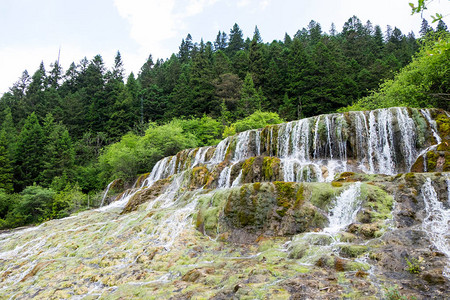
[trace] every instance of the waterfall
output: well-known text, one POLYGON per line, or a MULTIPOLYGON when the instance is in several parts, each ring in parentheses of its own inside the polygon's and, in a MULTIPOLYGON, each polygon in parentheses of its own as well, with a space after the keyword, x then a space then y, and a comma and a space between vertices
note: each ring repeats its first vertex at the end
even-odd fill
POLYGON ((232 165, 224 168, 220 174, 219 178, 218 187, 219 188, 228 188, 230 187, 231 173, 233 165, 232 165))
POLYGON ((356 112, 356 121, 355 126, 357 134, 356 135, 356 153, 358 158, 359 164, 359 168, 365 172, 374 172, 373 165, 373 154, 371 144, 372 140, 368 138, 369 134, 369 130, 367 126, 367 118, 363 112, 356 112), (370 166, 368 171, 366 167, 367 163, 370 166), (367 149, 365 148, 367 143, 367 149))
POLYGON ((255 152, 256 156, 262 155, 261 154, 261 131, 255 131, 255 140, 256 150, 256 154, 255 152))
POLYGON ((314 132, 314 140, 313 142, 314 152, 313 156, 315 160, 316 159, 318 154, 317 151, 318 147, 319 131, 319 126, 320 116, 318 116, 316 120, 314 132))
POLYGON ((325 115, 325 123, 327 130, 327 144, 329 148, 329 156, 332 160, 333 158, 332 144, 331 133, 331 127, 328 115, 325 115))
POLYGON ((408 170, 412 166, 416 158, 415 143, 416 137, 415 130, 415 126, 414 122, 408 115, 407 109, 403 107, 404 108, 397 108, 397 118, 402 139, 402 144, 401 151, 405 161, 408 170))
POLYGON ((433 135, 437 142, 437 144, 441 143, 441 138, 438 133, 436 121, 432 120, 429 110, 425 109, 421 109, 420 111, 425 118, 428 122, 432 131, 433 135))
POLYGON ((211 163, 215 163, 217 164, 223 161, 225 158, 226 153, 230 143, 230 137, 227 137, 227 138, 221 141, 217 146, 212 158, 211 159, 211 163))
MULTIPOLYGON (((448 260, 443 275, 450 279, 450 208, 445 209, 442 202, 439 201, 438 196, 430 178, 427 178, 426 183, 421 187, 421 192, 425 207, 426 216, 423 221, 422 226, 423 230, 426 232, 434 246, 441 252, 447 256, 448 260)), ((448 177, 446 181, 448 184, 448 177)))
POLYGON ((354 221, 356 217, 357 212, 359 211, 362 200, 361 197, 361 182, 356 182, 349 187, 345 190, 335 199, 333 207, 329 214, 329 223, 328 227, 324 229, 325 232, 332 233, 336 233, 343 229, 354 221))
POLYGON ((206 157, 207 151, 211 148, 209 147, 201 147, 203 148, 199 148, 195 155, 193 163, 191 164, 191 168, 196 166, 200 164, 202 164, 206 162, 206 157))
POLYGON ((106 189, 103 195, 100 207, 103 207, 104 203, 105 200, 112 184, 116 181, 114 180, 108 184, 106 189))
POLYGON ((149 186, 153 185, 156 181, 161 179, 164 178, 163 175, 167 169, 168 163, 168 162, 173 157, 165 157, 156 163, 148 177, 144 180, 141 187, 149 186))
POLYGON ((236 138, 236 146, 234 154, 233 161, 240 161, 249 157, 250 157, 250 139, 249 139, 251 131, 246 131, 238 134, 236 138))
POLYGON ((242 170, 241 170, 237 178, 232 182, 231 187, 235 187, 240 185, 241 183, 243 173, 242 170))

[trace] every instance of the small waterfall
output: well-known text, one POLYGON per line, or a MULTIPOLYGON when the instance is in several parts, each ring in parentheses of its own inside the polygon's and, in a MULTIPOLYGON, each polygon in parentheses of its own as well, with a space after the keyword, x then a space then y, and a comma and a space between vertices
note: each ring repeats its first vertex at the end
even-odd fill
POLYGON ((233 165, 229 166, 228 166, 223 169, 219 176, 218 184, 218 188, 228 188, 230 187, 231 173, 233 165))
POLYGON ((406 108, 402 107, 403 108, 397 108, 397 119, 402 139, 402 145, 401 150, 408 170, 413 164, 416 158, 415 143, 416 137, 415 130, 415 126, 414 122, 409 116, 406 108))
POLYGON ((236 148, 234 154, 233 161, 240 161, 249 157, 250 157, 250 135, 251 131, 246 131, 238 134, 236 138, 236 148))
POLYGON ((314 159, 316 159, 318 155, 318 151, 319 133, 319 126, 320 116, 318 116, 315 123, 314 130, 314 139, 313 143, 314 151, 313 155, 314 159))
POLYGON ((368 139, 369 134, 369 130, 367 126, 367 118, 363 112, 356 112, 355 124, 356 132, 356 154, 358 158, 359 164, 359 168, 367 173, 370 169, 373 173, 373 155, 372 148, 370 144, 372 139, 368 139), (369 165, 369 169, 368 171, 365 164, 369 165))
POLYGON ((242 180, 243 171, 241 170, 237 178, 232 182, 231 187, 236 187, 240 185, 242 180))
POLYGON ((116 200, 110 204, 106 206, 102 206, 96 210, 99 211, 107 211, 116 208, 123 208, 128 202, 140 189, 129 189, 123 193, 120 197, 120 198, 116 200))
MULTIPOLYGON (((447 256, 448 260, 443 275, 450 279, 450 208, 445 209, 442 202, 439 201, 438 196, 430 178, 426 178, 428 179, 422 187, 421 191, 425 206, 426 217, 423 221, 422 226, 423 230, 427 233, 431 241, 436 248, 447 256)), ((448 184, 448 178, 446 180, 448 184)))
POLYGON ((332 233, 336 233, 343 229, 354 221, 356 217, 356 215, 360 208, 361 202, 361 182, 357 182, 352 185, 341 193, 335 200, 335 204, 329 214, 329 223, 328 227, 324 229, 325 232, 332 233))
POLYGON ((325 123, 327 130, 327 144, 329 148, 329 156, 332 160, 333 158, 332 144, 331 133, 331 127, 329 117, 328 115, 325 115, 325 123))
POLYGON ((261 131, 255 131, 255 138, 256 152, 255 154, 256 156, 260 156, 261 154, 261 131))
POLYGON ((112 184, 116 181, 114 180, 108 184, 103 196, 102 199, 100 207, 103 207, 104 203, 105 200, 112 184))
POLYGON ((437 144, 441 143, 441 138, 438 133, 436 121, 432 120, 431 115, 428 109, 421 109, 420 111, 425 118, 428 122, 432 131, 433 135, 435 138, 437 142, 437 144))
POLYGON ((149 186, 153 185, 156 181, 164 177, 163 176, 163 175, 167 168, 168 162, 172 157, 165 157, 156 163, 148 177, 143 181, 142 186, 142 187, 149 186))
POLYGON ((344 161, 348 160, 347 159, 347 152, 346 141, 344 138, 343 134, 345 121, 343 116, 339 116, 336 121, 337 121, 336 130, 336 136, 339 154, 339 160, 344 161))
POLYGON ((216 147, 216 149, 212 157, 210 162, 214 164, 217 164, 225 160, 225 156, 230 143, 231 138, 229 137, 227 137, 227 138, 221 141, 216 147))
POLYGON ((395 172, 395 153, 393 149, 393 130, 392 125, 393 117, 391 111, 387 109, 383 110, 378 110, 378 120, 376 120, 374 111, 371 111, 369 115, 369 127, 370 132, 369 141, 369 146, 374 151, 378 166, 378 170, 375 170, 374 164, 371 165, 371 174, 376 172, 389 175, 393 175, 395 172))
POLYGON ((324 228, 322 232, 308 232, 296 237, 288 246, 291 247, 296 244, 303 244, 305 248, 309 248, 305 252, 300 261, 301 264, 310 265, 314 265, 316 261, 324 255, 328 255, 334 252, 337 254, 339 250, 339 246, 346 243, 341 242, 338 233, 343 230, 355 220, 362 201, 361 196, 361 182, 356 182, 343 191, 340 195, 335 198, 334 202, 334 206, 330 211, 328 215, 329 223, 328 227, 324 228))
POLYGON ((450 206, 450 176, 449 174, 445 174, 447 187, 447 196, 448 194, 447 201, 449 208, 450 206))

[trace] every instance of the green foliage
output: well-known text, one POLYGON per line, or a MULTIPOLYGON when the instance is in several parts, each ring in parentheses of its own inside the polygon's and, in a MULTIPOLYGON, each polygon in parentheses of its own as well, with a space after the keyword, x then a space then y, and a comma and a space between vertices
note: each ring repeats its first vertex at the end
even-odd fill
POLYGON ((387 300, 414 300, 417 298, 413 297, 409 297, 401 294, 396 285, 386 288, 385 289, 385 295, 387 300))
POLYGON ((79 207, 86 202, 86 195, 82 193, 80 187, 77 185, 72 186, 68 184, 65 189, 59 192, 54 196, 54 200, 52 204, 52 208, 50 218, 60 218, 69 216, 71 212, 72 212, 78 207, 79 207))
POLYGON ((15 155, 16 169, 15 173, 16 183, 16 190, 22 190, 25 186, 32 185, 37 179, 41 171, 43 170, 44 154, 43 150, 44 146, 43 131, 41 126, 38 121, 36 114, 32 113, 26 120, 18 137, 17 147, 15 155))
POLYGON ((49 189, 36 185, 32 185, 25 188, 21 193, 22 197, 20 202, 16 208, 19 213, 23 216, 25 216, 26 223, 32 223, 41 222, 48 219, 51 216, 53 200, 55 196, 55 192, 53 190, 49 189))
POLYGON ((179 119, 175 119, 171 122, 178 125, 183 129, 183 133, 189 134, 195 137, 197 146, 213 145, 218 143, 221 136, 222 126, 218 121, 203 114, 203 118, 179 119))
POLYGON ((410 261, 406 256, 405 259, 405 260, 407 264, 407 268, 406 269, 409 273, 414 274, 419 274, 421 271, 421 260, 419 260, 413 257, 412 257, 410 261))
POLYGON ((448 95, 450 91, 450 55, 450 34, 446 33, 437 39, 431 39, 425 42, 424 46, 420 53, 414 58, 412 62, 398 73, 393 80, 386 80, 380 87, 379 91, 372 93, 371 95, 361 99, 354 104, 339 111, 362 110, 368 110, 372 109, 396 106, 423 107, 439 107, 449 110, 449 106, 448 95))
POLYGON ((11 162, 8 154, 8 145, 6 136, 6 132, 3 128, 0 132, 0 189, 3 189, 8 192, 13 192, 13 170, 11 162))
MULTIPOLYGON (((109 145, 102 153, 99 157, 99 167, 104 186, 108 182, 114 179, 120 178, 128 182, 133 180, 137 174, 148 172, 158 160, 166 156, 174 155, 179 151, 183 149, 197 147, 196 137, 190 133, 185 133, 180 125, 181 120, 176 120, 161 126, 152 123, 142 138, 131 133, 124 135, 119 142, 109 145)), ((207 135, 204 131, 202 137, 207 139, 207 135)))
POLYGON ((277 113, 257 111, 245 118, 234 123, 225 129, 224 135, 231 133, 237 133, 252 129, 262 128, 268 125, 278 124, 283 122, 283 118, 282 120, 277 113))

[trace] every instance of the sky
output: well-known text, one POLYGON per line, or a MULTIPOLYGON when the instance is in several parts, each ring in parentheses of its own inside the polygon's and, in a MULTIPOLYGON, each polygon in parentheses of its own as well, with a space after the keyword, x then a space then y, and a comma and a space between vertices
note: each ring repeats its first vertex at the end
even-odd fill
MULTIPOLYGON (((72 62, 78 63, 84 56, 90 61, 95 55, 100 54, 108 68, 112 67, 117 51, 120 51, 127 74, 133 71, 136 75, 149 56, 166 59, 173 53, 177 53, 181 41, 189 32, 195 42, 205 41, 214 41, 219 31, 224 31, 228 34, 234 23, 238 24, 245 37, 251 37, 257 25, 264 42, 283 40, 286 32, 292 37, 299 29, 306 28, 311 19, 318 22, 324 32, 329 32, 333 22, 339 32, 346 21, 355 14, 365 24, 369 19, 373 25, 380 25, 384 32, 387 25, 398 28, 405 34, 412 31, 418 36, 421 23, 420 15, 411 16, 409 3, 416 0, 250 0, 55 0, 0 0, 0 95, 8 91, 26 69, 30 76, 36 71, 42 60, 48 72, 52 63, 60 57, 60 63, 65 72, 72 62)), ((437 11, 445 15, 450 13, 450 0, 433 0, 423 15, 431 23, 430 15, 437 11)), ((450 28, 450 16, 444 19, 450 28)))

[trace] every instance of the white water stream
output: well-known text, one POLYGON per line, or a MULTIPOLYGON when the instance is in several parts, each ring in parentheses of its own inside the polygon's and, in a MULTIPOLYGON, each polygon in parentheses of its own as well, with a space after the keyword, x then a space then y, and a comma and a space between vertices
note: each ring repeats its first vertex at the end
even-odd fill
MULTIPOLYGON (((428 178, 421 190, 422 196, 425 206, 426 216, 423 221, 422 226, 423 230, 426 232, 434 246, 441 252, 446 255, 448 259, 446 268, 445 269, 443 275, 450 279, 450 208, 445 208, 442 202, 438 198, 437 192, 433 186, 430 178, 428 178)), ((448 184, 448 179, 446 181, 448 184)))

